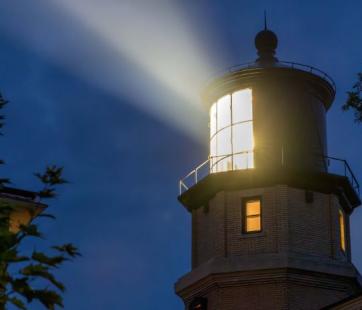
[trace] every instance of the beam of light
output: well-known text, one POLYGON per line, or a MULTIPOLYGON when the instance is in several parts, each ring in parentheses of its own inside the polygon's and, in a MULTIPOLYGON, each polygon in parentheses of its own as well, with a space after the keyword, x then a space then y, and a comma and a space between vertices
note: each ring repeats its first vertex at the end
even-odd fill
POLYGON ((157 5, 152 1, 136 1, 132 0, 114 1, 108 1, 62 0, 59 4, 80 19, 109 43, 109 45, 127 57, 165 85, 191 102, 195 99, 195 86, 200 84, 199 78, 207 77, 209 66, 205 61, 207 53, 202 53, 199 44, 192 34, 192 29, 188 29, 187 24, 181 17, 180 10, 170 1, 163 1, 157 5))
POLYGON ((35 9, 29 6, 30 12, 22 6, 23 14, 19 10, 15 14, 22 14, 22 27, 12 27, 11 32, 25 41, 27 45, 73 73, 118 97, 130 96, 138 108, 184 131, 196 139, 204 138, 201 128, 205 127, 205 111, 201 104, 199 96, 204 81, 215 71, 207 57, 208 53, 200 43, 182 11, 173 1, 106 0, 102 1, 88 0, 73 0, 51 1, 39 0, 35 9))

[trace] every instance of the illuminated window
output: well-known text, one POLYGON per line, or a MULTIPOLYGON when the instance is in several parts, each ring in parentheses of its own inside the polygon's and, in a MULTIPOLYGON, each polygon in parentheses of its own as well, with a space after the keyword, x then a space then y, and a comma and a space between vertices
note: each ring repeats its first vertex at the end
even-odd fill
POLYGON ((340 246, 343 252, 347 251, 346 250, 346 245, 345 228, 345 219, 344 214, 342 210, 339 210, 339 219, 340 237, 340 246))
POLYGON ((250 233, 259 232, 262 230, 261 207, 261 199, 259 198, 250 198, 243 201, 243 210, 242 214, 243 220, 243 232, 246 233, 250 233))
POLYGON ((232 170, 254 168, 254 158, 253 151, 254 147, 253 130, 252 101, 252 90, 248 88, 223 96, 212 105, 210 109, 210 169, 211 173, 232 170))

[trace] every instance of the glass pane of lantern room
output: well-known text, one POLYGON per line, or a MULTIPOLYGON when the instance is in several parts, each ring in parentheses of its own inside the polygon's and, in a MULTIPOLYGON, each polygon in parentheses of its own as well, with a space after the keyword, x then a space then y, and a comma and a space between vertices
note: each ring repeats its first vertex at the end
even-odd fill
POLYGON ((223 171, 231 170, 232 168, 232 159, 231 152, 232 154, 231 143, 231 127, 227 127, 218 132, 216 136, 217 138, 217 155, 216 159, 217 163, 217 167, 216 169, 218 172, 223 171))
POLYGON ((217 136, 215 136, 211 139, 210 144, 210 171, 213 172, 217 172, 217 164, 216 166, 217 160, 217 136))
POLYGON ((216 129, 217 115, 217 103, 215 103, 211 106, 210 111, 210 138, 216 133, 217 127, 216 129))
POLYGON ((218 131, 223 128, 230 125, 231 123, 231 97, 230 95, 226 95, 218 100, 217 105, 217 129, 218 131))
POLYGON ((229 155, 232 153, 231 144, 231 127, 227 127, 218 132, 216 136, 217 138, 217 156, 222 156, 229 155))
POLYGON ((249 151, 250 152, 252 151, 254 147, 253 134, 253 122, 247 122, 245 123, 241 123, 233 126, 233 136, 232 140, 233 148, 233 153, 245 152, 249 151))
POLYGON ((214 172, 221 172, 228 171, 232 170, 232 156, 228 156, 230 157, 222 157, 218 160, 216 165, 215 166, 214 172))
POLYGON ((232 111, 233 109, 232 117, 232 121, 234 124, 240 122, 251 120, 252 120, 252 90, 250 89, 244 89, 233 93, 232 98, 232 111))
POLYGON ((233 155, 233 170, 249 169, 254 168, 254 159, 253 152, 249 153, 245 153, 233 155))

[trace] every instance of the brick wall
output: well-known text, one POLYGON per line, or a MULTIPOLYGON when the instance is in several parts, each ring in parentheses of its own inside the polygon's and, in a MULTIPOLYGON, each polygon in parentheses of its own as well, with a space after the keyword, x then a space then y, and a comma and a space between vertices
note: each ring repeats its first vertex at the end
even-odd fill
MULTIPOLYGON (((281 185, 267 188, 219 193, 209 201, 209 205, 193 211, 193 267, 196 267, 214 257, 221 256, 240 256, 267 253, 292 253, 314 257, 322 257, 326 259, 345 261, 349 260, 349 243, 347 239, 347 251, 346 255, 340 250, 338 215, 339 205, 338 200, 335 196, 321 193, 314 193, 314 199, 313 203, 307 203, 305 197, 305 190, 292 188, 285 185, 281 185), (262 221, 263 231, 255 234, 242 234, 242 198, 260 196, 262 200, 262 221)), ((346 235, 349 240, 348 215, 346 215, 346 235)))
POLYGON ((211 199, 208 205, 192 210, 192 271, 176 284, 176 291, 185 302, 186 307, 195 296, 203 296, 208 298, 209 310, 261 309, 317 309, 342 299, 354 293, 358 286, 355 280, 354 268, 350 262, 349 219, 346 214, 347 253, 343 253, 340 248, 338 211, 341 207, 337 198, 334 194, 313 193, 313 202, 306 202, 305 190, 289 187, 286 184, 268 187, 235 191, 220 192, 211 199), (242 198, 260 196, 262 200, 262 232, 248 235, 242 234, 242 198), (291 272, 291 266, 299 272, 291 272), (325 272, 324 267, 329 268, 325 272))
MULTIPOLYGON (((353 283, 340 277, 328 276, 311 272, 305 272, 294 270, 280 269, 278 270, 269 270, 261 272, 241 272, 237 274, 223 275, 219 275, 214 277, 213 281, 206 281, 198 284, 197 291, 201 286, 205 289, 197 295, 208 298, 208 310, 282 310, 286 309, 299 310, 316 310, 348 297, 351 293, 355 291, 355 287, 353 283)), ((186 310, 193 297, 191 295, 185 298, 186 310)))

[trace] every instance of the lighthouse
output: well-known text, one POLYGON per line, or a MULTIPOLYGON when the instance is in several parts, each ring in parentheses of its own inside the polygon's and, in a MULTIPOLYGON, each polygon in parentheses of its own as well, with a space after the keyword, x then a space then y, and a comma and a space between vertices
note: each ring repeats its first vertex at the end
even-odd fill
POLYGON ((327 151, 326 115, 333 102, 336 91, 335 83, 327 74, 314 67, 279 60, 276 53, 278 39, 275 33, 266 27, 254 37, 258 56, 254 62, 235 67, 209 83, 201 96, 209 109, 209 157, 180 181, 180 194, 178 199, 192 218, 192 245, 191 270, 175 282, 175 293, 183 300, 186 310, 288 309, 320 309, 358 295, 361 289, 360 276, 351 260, 350 219, 355 208, 360 205, 359 184, 347 161, 333 157, 327 151))

